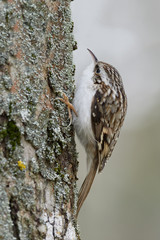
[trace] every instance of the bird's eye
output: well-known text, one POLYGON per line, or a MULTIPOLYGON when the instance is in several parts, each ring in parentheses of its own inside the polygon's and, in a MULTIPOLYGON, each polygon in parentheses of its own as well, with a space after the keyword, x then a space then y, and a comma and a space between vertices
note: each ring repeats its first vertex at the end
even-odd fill
POLYGON ((95 72, 99 74, 100 72, 100 70, 99 66, 96 66, 95 72))

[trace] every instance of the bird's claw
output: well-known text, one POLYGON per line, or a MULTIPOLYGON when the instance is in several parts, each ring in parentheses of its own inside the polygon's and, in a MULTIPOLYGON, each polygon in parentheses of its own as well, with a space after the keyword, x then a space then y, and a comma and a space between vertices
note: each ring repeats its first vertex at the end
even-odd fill
POLYGON ((71 109, 73 111, 76 116, 78 116, 78 115, 73 105, 70 103, 68 98, 66 94, 63 92, 63 98, 59 98, 59 97, 55 99, 57 99, 66 104, 68 109, 68 111, 70 122, 68 126, 66 127, 69 127, 72 123, 72 116, 71 109))

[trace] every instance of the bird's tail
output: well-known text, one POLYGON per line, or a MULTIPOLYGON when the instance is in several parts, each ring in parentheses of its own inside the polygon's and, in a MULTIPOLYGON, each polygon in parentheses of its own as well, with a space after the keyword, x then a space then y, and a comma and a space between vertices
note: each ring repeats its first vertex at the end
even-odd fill
POLYGON ((90 170, 83 183, 80 189, 78 198, 77 207, 77 211, 76 216, 77 218, 79 213, 81 206, 82 208, 83 203, 85 200, 89 192, 91 187, 97 171, 98 165, 98 158, 96 157, 92 162, 90 169, 90 170))

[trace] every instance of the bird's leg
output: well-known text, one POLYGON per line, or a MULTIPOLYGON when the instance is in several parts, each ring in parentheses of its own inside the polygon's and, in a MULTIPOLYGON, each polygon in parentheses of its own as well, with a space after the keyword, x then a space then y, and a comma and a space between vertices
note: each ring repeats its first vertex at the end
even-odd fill
POLYGON ((78 115, 73 105, 69 102, 68 98, 64 92, 63 94, 63 98, 56 98, 61 101, 67 105, 69 117, 70 121, 69 126, 72 122, 72 116, 71 109, 78 118, 78 115))

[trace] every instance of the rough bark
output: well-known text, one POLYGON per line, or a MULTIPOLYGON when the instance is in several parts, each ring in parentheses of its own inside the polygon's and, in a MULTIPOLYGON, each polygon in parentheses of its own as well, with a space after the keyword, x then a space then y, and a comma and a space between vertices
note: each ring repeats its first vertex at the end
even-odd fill
POLYGON ((0 90, 0 206, 0 239, 9 240, 30 240, 75 239, 79 239, 76 222, 74 216, 76 209, 76 176, 78 163, 76 157, 73 126, 68 126, 69 122, 67 108, 62 102, 56 100, 57 96, 61 97, 64 91, 72 101, 74 90, 74 67, 72 61, 72 52, 76 45, 72 34, 73 24, 71 20, 70 4, 70 0, 59 0, 55 1, 51 0, 4 0, 0 2, 1 13, 0 16, 0 30, 1 34, 0 45, 0 67, 1 71, 0 90))

